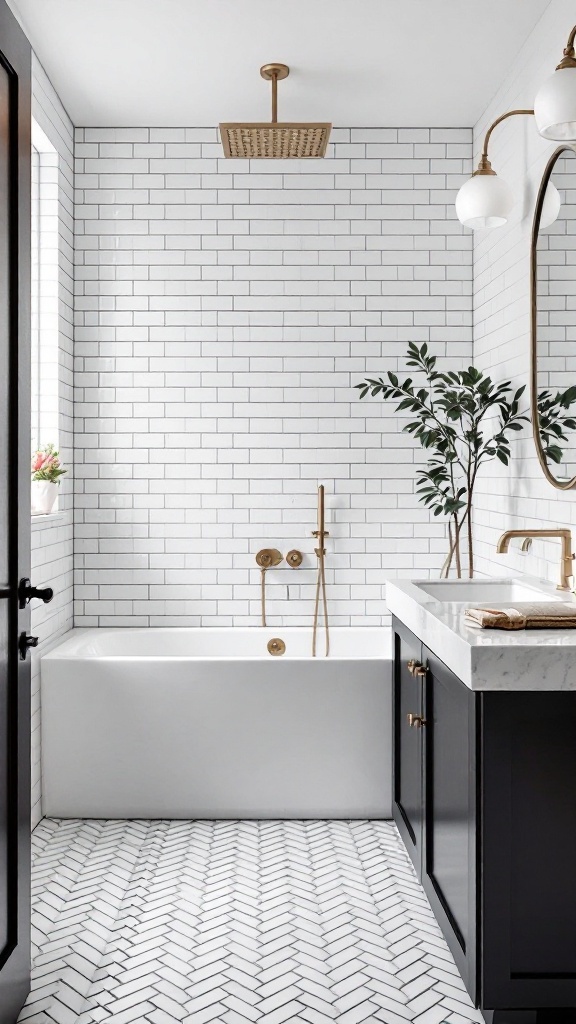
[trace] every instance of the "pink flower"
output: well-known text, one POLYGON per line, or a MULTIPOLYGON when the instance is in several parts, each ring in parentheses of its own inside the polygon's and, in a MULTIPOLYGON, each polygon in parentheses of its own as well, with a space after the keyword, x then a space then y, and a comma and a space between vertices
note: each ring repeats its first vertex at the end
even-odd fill
POLYGON ((32 457, 32 461, 31 466, 32 472, 36 472, 43 468, 45 464, 49 457, 44 453, 38 450, 32 457))
POLYGON ((66 474, 67 470, 62 468, 58 452, 53 444, 47 444, 32 454, 31 461, 31 466, 32 478, 35 480, 55 482, 58 483, 60 477, 66 474))

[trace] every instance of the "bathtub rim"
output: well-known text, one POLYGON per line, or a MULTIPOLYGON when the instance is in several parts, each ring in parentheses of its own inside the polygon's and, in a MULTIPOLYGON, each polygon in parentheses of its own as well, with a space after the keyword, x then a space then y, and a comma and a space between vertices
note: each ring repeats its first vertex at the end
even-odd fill
POLYGON ((350 632, 361 634, 369 631, 380 634, 383 642, 381 653, 364 656, 359 652, 325 656, 320 653, 316 658, 309 654, 284 657, 279 657, 254 651, 247 654, 171 654, 167 652, 157 654, 115 653, 97 654, 80 651, 69 652, 61 649, 73 641, 80 640, 83 635, 95 632, 104 634, 135 633, 205 633, 213 631, 228 634, 243 632, 272 636, 278 633, 289 635, 296 632, 310 634, 310 642, 312 634, 308 627, 292 626, 209 627, 147 626, 91 627, 73 627, 62 636, 57 644, 41 656, 40 660, 127 662, 199 662, 210 663, 251 662, 266 663, 271 662, 279 664, 337 662, 387 662, 392 660, 392 634, 390 626, 334 626, 331 633, 350 632))

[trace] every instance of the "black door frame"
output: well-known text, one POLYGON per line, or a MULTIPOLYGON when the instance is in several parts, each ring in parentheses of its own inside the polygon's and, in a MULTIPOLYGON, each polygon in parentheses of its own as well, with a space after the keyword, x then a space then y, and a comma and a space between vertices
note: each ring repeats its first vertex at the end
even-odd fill
POLYGON ((0 59, 9 76, 10 85, 9 194, 10 198, 9 253, 10 336, 9 341, 9 408, 0 412, 8 417, 9 450, 8 455, 8 540, 9 544, 8 581, 9 623, 8 646, 9 710, 10 729, 8 753, 9 806, 8 837, 9 861, 8 947, 0 953, 0 1024, 13 1024, 30 989, 30 664, 19 657, 18 636, 29 631, 29 609, 19 609, 18 590, 19 579, 30 575, 30 206, 31 146, 31 49, 27 38, 4 0, 0 0, 0 59))

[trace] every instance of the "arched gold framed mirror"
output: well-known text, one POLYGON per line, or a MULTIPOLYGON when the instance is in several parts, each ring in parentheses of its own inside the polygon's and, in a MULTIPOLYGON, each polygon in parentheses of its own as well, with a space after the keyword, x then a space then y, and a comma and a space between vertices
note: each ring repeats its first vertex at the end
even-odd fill
POLYGON ((576 152, 571 146, 561 146, 553 153, 544 171, 537 198, 532 231, 531 254, 531 363, 530 371, 531 413, 534 440, 539 461, 546 479, 556 488, 566 490, 576 487, 576 152))

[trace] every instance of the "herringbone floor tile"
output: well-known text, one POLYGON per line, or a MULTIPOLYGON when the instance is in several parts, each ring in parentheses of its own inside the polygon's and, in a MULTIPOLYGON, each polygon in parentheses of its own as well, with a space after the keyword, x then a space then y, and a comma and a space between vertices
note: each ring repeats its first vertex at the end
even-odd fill
POLYGON ((482 1019, 470 1002, 393 824, 379 821, 112 821, 44 819, 33 835, 33 989, 19 1020, 28 1024, 204 1024, 221 1020, 227 1024, 289 1024, 292 1020, 316 1024, 472 1024, 482 1019))

